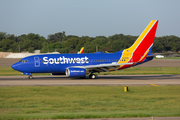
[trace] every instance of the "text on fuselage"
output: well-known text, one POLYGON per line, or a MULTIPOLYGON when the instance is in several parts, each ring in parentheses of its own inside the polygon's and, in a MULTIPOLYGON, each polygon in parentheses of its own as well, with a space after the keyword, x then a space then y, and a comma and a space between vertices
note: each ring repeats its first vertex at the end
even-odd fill
POLYGON ((64 64, 68 63, 66 64, 71 63, 69 64, 73 63, 77 63, 80 64, 81 62, 81 64, 85 63, 89 63, 88 59, 85 55, 85 57, 77 58, 79 57, 75 58, 67 58, 63 56, 62 57, 54 58, 43 57, 43 62, 44 60, 43 64, 49 64, 47 63, 52 64, 64 64))

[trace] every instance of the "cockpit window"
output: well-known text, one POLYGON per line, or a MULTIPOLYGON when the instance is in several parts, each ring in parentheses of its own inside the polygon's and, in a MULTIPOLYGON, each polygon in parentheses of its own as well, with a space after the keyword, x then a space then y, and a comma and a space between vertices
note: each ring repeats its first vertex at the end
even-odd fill
POLYGON ((20 60, 19 62, 25 63, 29 61, 27 60, 20 60))

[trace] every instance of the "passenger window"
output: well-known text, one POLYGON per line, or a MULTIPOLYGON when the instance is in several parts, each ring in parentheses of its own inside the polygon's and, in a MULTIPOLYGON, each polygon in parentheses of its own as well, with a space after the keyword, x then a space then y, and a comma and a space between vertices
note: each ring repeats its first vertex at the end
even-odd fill
POLYGON ((20 60, 19 62, 25 63, 29 61, 27 60, 20 60))

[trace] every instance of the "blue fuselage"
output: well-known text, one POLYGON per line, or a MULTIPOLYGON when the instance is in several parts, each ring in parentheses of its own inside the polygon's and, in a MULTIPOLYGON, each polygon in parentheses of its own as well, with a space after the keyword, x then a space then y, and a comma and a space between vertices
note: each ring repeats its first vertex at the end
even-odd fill
MULTIPOLYGON (((61 73, 65 73, 65 71, 68 67, 77 66, 83 66, 94 65, 103 64, 114 63, 118 63, 120 60, 122 55, 122 51, 117 53, 99 54, 47 54, 37 55, 26 57, 20 60, 20 62, 18 62, 12 65, 12 68, 21 72, 30 73, 53 73, 57 72, 61 73)), ((142 62, 146 62, 148 61, 152 59, 146 59, 142 62)))
POLYGON ((118 62, 121 56, 121 53, 115 54, 111 53, 113 54, 50 54, 36 55, 23 58, 21 61, 16 63, 12 65, 12 68, 17 70, 21 72, 34 73, 44 73, 61 72, 65 72, 66 68, 72 66, 77 66, 94 65, 106 63, 118 62), (20 62, 22 61, 27 61, 25 62, 20 62))

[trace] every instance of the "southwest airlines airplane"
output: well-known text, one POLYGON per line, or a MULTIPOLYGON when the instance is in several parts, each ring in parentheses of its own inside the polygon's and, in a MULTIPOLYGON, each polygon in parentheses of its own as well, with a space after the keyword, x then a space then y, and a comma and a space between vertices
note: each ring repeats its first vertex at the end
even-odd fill
POLYGON ((18 62, 12 65, 12 68, 23 73, 25 75, 29 75, 28 79, 32 79, 32 73, 52 73, 52 75, 65 75, 69 77, 76 77, 85 78, 87 74, 88 76, 89 74, 89 78, 95 79, 97 76, 93 73, 116 71, 134 66, 149 61, 153 59, 153 54, 151 54, 151 52, 157 27, 158 23, 158 20, 152 20, 142 33, 137 39, 131 47, 115 53, 104 53, 98 54, 94 53, 88 54, 47 54, 37 55, 26 57, 22 59, 18 62))

